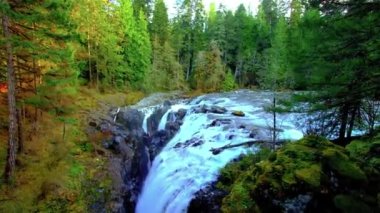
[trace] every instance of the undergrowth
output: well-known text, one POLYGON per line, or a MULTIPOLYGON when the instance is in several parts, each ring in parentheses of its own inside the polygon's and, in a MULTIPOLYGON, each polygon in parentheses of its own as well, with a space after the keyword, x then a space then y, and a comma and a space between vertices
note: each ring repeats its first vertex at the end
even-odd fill
MULTIPOLYGON (((38 123, 26 118, 24 125, 24 151, 18 154, 15 178, 11 185, 7 185, 1 182, 0 189, 0 211, 9 213, 18 212, 89 212, 93 206, 99 204, 104 205, 108 198, 111 182, 107 172, 107 154, 103 151, 99 151, 101 147, 100 143, 102 136, 94 136, 88 137, 85 132, 87 124, 88 113, 106 106, 121 106, 135 102, 144 96, 140 93, 127 93, 115 91, 109 91, 105 95, 96 91, 82 87, 76 96, 72 110, 69 115, 59 118, 47 112, 39 112, 38 123)), ((0 173, 3 172, 6 158, 7 136, 7 114, 5 102, 5 97, 1 97, 0 118, 0 173)))

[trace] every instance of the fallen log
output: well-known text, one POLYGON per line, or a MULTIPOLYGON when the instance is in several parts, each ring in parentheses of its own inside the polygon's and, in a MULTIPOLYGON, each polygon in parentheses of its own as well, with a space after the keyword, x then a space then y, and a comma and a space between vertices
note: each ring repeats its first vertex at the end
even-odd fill
MULTIPOLYGON (((262 140, 258 140, 256 141, 249 141, 237 144, 232 144, 234 145, 229 144, 221 147, 215 148, 211 148, 210 150, 213 154, 214 155, 220 154, 223 151, 227 149, 232 148, 243 146, 251 146, 257 144, 271 144, 274 142, 272 141, 262 140)), ((281 144, 287 141, 288 140, 278 140, 277 142, 276 140, 276 145, 281 144)))

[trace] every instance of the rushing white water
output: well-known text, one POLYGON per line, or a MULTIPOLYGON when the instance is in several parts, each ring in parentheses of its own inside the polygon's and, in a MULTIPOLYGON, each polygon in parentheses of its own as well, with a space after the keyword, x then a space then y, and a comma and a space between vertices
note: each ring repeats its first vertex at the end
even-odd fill
POLYGON ((148 133, 148 128, 147 121, 150 116, 151 116, 156 109, 156 107, 145 107, 147 108, 143 108, 142 111, 145 114, 143 122, 143 126, 142 127, 145 133, 148 133))
MULTIPOLYGON (((230 144, 237 144, 254 140, 270 140, 271 136, 270 129, 273 123, 273 118, 271 114, 264 111, 264 107, 271 103, 271 92, 262 92, 240 91, 222 94, 212 94, 199 97, 188 104, 181 104, 173 105, 169 111, 163 116, 159 125, 159 129, 164 129, 170 112, 175 112, 180 109, 188 110, 179 131, 154 160, 145 183, 136 208, 137 213, 185 212, 194 194, 207 184, 216 180, 219 170, 229 162, 243 153, 257 151, 257 147, 248 148, 243 146, 225 150, 217 155, 213 155, 210 149, 230 144), (223 107, 228 110, 225 114, 205 113, 197 113, 196 109, 204 105, 223 107), (245 117, 235 117, 231 113, 236 110, 244 112, 245 117)), ((279 139, 290 139, 294 140, 302 138, 303 134, 297 126, 298 114, 289 114, 277 115, 278 128, 282 130, 279 134, 279 139)))
POLYGON ((165 126, 167 122, 169 113, 172 111, 170 110, 168 110, 163 116, 159 124, 158 129, 159 130, 164 130, 165 128, 165 126))

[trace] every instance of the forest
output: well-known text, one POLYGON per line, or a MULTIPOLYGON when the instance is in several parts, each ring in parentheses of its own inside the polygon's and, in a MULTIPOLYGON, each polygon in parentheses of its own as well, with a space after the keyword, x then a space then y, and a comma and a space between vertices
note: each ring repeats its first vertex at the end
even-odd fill
MULTIPOLYGON (((309 106, 308 112, 321 112, 314 122, 319 126, 308 129, 308 134, 324 137, 334 135, 333 143, 341 148, 358 138, 354 133, 357 128, 365 132, 365 141, 379 140, 380 90, 380 0, 261 0, 258 9, 247 8, 242 4, 234 11, 221 4, 204 5, 203 0, 177 0, 174 14, 168 14, 168 4, 162 0, 0 0, 1 27, 0 32, 0 171, 0 212, 98 212, 92 211, 94 201, 109 199, 95 188, 111 189, 112 181, 104 172, 110 157, 100 143, 107 135, 95 133, 89 136, 85 133, 91 111, 104 105, 115 107, 133 104, 152 93, 178 91, 185 92, 187 97, 246 89, 257 91, 292 92, 297 94, 286 100, 279 100, 280 107, 276 106, 276 98, 273 98, 273 114, 289 111, 298 111, 293 107, 301 102, 309 106)), ((250 197, 257 200, 257 195, 236 193, 242 185, 228 178, 235 178, 243 182, 252 181, 237 176, 249 176, 233 166, 244 170, 246 161, 222 169, 222 189, 232 192, 223 201, 222 212, 261 212, 256 205, 241 204, 250 197)), ((374 212, 380 209, 379 181, 380 159, 376 157, 370 169, 373 179, 368 176, 368 183, 373 183, 376 192, 370 192, 366 201, 374 212)), ((378 141, 365 152, 380 156, 378 141)), ((321 139, 321 148, 329 150, 326 140, 321 139)), ((274 167, 282 164, 276 160, 267 164, 274 167)), ((349 159, 344 151, 339 160, 349 159)), ((307 147, 310 142, 306 139, 301 143, 307 147)), ((349 208, 341 207, 342 212, 349 212, 349 208)), ((276 129, 274 125, 273 132, 275 139, 276 129)), ((286 155, 285 151, 276 156, 286 155)), ((249 167, 253 174, 256 170, 249 167)))

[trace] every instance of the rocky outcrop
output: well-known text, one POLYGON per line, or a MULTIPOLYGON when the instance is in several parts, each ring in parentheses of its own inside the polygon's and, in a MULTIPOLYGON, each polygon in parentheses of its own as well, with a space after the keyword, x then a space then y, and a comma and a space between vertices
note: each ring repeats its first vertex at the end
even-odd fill
POLYGON ((108 206, 111 212, 119 213, 128 212, 134 212, 139 193, 140 193, 145 179, 148 174, 151 164, 155 157, 180 128, 183 119, 186 114, 186 110, 178 110, 178 112, 173 112, 167 117, 169 118, 164 130, 157 131, 161 119, 166 112, 170 109, 170 102, 166 101, 161 108, 157 108, 147 120, 148 133, 144 133, 142 126, 145 115, 136 109, 130 108, 126 108, 120 109, 112 113, 109 117, 90 121, 89 124, 88 133, 92 134, 97 131, 111 136, 102 141, 102 146, 111 151, 112 154, 109 163, 109 173, 113 181, 110 199, 108 206))
POLYGON ((221 212, 222 199, 228 194, 224 191, 219 189, 215 186, 217 182, 215 182, 211 184, 202 189, 196 193, 193 199, 192 199, 188 208, 188 213, 217 213, 221 212))

